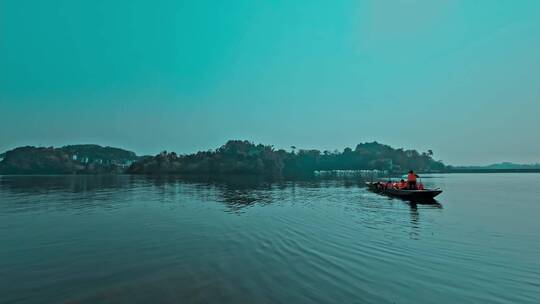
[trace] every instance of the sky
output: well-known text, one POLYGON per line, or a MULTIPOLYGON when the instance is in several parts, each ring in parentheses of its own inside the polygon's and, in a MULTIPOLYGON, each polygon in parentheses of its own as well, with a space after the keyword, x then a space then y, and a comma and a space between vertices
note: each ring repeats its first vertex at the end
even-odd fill
POLYGON ((433 150, 436 158, 453 165, 487 164, 504 161, 536 164, 540 159, 540 1, 399 0, 355 1, 273 1, 83 0, 79 1, 1 0, 0 5, 0 152, 22 145, 53 146, 81 143, 94 143, 125 148, 141 154, 156 154, 163 150, 186 153, 217 148, 230 139, 245 139, 287 149, 291 146, 331 150, 352 147, 361 142, 374 141, 420 151, 433 150))

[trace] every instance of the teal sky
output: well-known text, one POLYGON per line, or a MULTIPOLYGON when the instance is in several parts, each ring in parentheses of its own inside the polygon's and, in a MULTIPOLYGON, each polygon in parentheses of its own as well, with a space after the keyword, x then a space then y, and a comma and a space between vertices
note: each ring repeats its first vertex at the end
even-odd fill
POLYGON ((123 147, 141 154, 153 154, 165 149, 184 153, 219 147, 228 139, 246 139, 282 147, 339 149, 373 139, 394 146, 422 150, 433 149, 436 157, 450 164, 482 164, 503 161, 540 163, 540 1, 412 1, 203 1, 144 1, 140 0, 92 1, 1 0, 0 8, 0 151, 23 145, 62 145, 74 143, 94 143, 123 147))

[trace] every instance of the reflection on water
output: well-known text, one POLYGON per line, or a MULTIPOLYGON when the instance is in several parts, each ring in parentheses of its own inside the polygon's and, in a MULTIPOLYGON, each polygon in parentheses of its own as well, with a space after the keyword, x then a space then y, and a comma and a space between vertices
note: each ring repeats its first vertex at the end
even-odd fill
POLYGON ((33 210, 40 207, 49 208, 51 203, 47 200, 45 205, 39 204, 40 201, 30 201, 26 199, 29 194, 39 198, 45 196, 49 198, 53 195, 59 196, 61 201, 66 203, 65 208, 71 207, 76 208, 98 206, 100 201, 108 201, 111 195, 124 195, 134 188, 138 191, 150 189, 162 195, 190 195, 205 199, 209 199, 224 203, 234 212, 255 204, 269 204, 276 200, 280 194, 294 195, 296 187, 313 189, 333 187, 354 188, 364 187, 363 181, 340 180, 335 181, 323 180, 274 181, 254 176, 247 178, 240 176, 231 176, 220 178, 201 177, 151 176, 147 177, 124 175, 98 175, 78 176, 59 175, 55 176, 0 176, 0 188, 7 193, 11 194, 10 199, 5 207, 13 207, 15 211, 25 211, 23 203, 31 203, 33 210), (77 200, 71 200, 74 196, 77 200), (91 202, 95 204, 85 204, 91 202))
POLYGON ((540 252, 538 190, 530 185, 540 184, 540 175, 507 176, 493 175, 441 175, 426 179, 426 185, 445 189, 439 200, 431 204, 419 204, 392 199, 366 191, 363 181, 346 180, 272 181, 255 178, 226 177, 220 180, 197 178, 112 176, 0 176, 0 303, 146 303, 150 302, 193 303, 456 303, 537 303, 540 284, 540 252), (506 189, 517 190, 510 197, 506 189))
MULTIPOLYGON (((419 204, 418 204, 414 202, 405 202, 409 205, 410 209, 410 225, 411 229, 410 236, 411 238, 416 239, 419 237, 418 229, 420 229, 420 213, 418 208, 419 204)), ((421 205, 429 205, 430 208, 442 209, 442 205, 436 201, 433 201, 428 204, 424 202, 420 204, 421 205)))

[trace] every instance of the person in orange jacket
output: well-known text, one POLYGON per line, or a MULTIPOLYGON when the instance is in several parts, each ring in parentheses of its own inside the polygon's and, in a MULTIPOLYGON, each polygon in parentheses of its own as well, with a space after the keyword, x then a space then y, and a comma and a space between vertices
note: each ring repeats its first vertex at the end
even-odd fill
POLYGON ((408 173, 407 178, 407 187, 409 190, 413 190, 417 189, 417 179, 419 176, 412 170, 411 169, 408 173))
POLYGON ((406 189, 407 187, 407 183, 402 179, 401 179, 398 185, 398 188, 401 189, 406 189))

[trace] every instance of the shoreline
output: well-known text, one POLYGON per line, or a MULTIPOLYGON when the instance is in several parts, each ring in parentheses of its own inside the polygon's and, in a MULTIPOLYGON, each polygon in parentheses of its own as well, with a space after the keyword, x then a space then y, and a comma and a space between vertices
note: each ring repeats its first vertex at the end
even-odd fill
MULTIPOLYGON (((149 177, 162 177, 195 178, 221 179, 224 178, 253 178, 273 180, 288 180, 333 179, 347 179, 355 178, 359 179, 371 177, 366 175, 362 176, 358 175, 344 176, 332 176, 331 174, 323 176, 319 175, 290 177, 276 176, 273 177, 265 175, 247 174, 224 174, 220 175, 200 174, 169 174, 165 173, 155 174, 144 174, 122 173, 90 173, 76 174, 40 173, 38 174, 0 174, 0 177, 5 176, 9 177, 16 176, 39 177, 50 176, 48 177, 59 176, 126 176, 149 177)), ((416 172, 419 174, 493 174, 531 173, 540 173, 540 169, 500 169, 498 170, 461 170, 434 172, 416 172)), ((391 176, 398 177, 404 174, 397 172, 392 172, 387 174, 379 175, 384 177, 391 176)))

